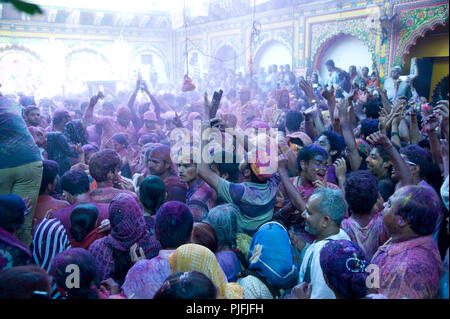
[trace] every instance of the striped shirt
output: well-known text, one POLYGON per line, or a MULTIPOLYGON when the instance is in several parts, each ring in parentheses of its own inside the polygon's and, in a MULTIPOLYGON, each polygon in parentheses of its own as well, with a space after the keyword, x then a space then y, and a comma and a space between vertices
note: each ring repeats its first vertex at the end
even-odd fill
MULTIPOLYGON (((34 262, 48 273, 50 272, 51 264, 52 261, 55 256, 64 251, 71 248, 65 229, 58 219, 43 219, 36 229, 33 236, 33 240, 31 248, 34 262)), ((52 285, 51 299, 58 299, 62 297, 56 288, 56 284, 52 285)))

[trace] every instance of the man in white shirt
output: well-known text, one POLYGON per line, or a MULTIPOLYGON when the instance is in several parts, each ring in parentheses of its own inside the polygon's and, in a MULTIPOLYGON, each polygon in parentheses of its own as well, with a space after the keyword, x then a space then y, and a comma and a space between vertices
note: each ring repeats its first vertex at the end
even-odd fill
POLYGON ((320 250, 329 240, 350 240, 349 236, 340 227, 341 222, 344 218, 347 208, 347 204, 341 191, 329 188, 318 188, 311 196, 306 204, 306 208, 302 214, 305 219, 305 230, 316 238, 312 244, 303 248, 306 249, 299 274, 299 283, 305 282, 312 284, 311 299, 335 299, 336 297, 332 290, 328 286, 325 281, 320 263, 320 250))

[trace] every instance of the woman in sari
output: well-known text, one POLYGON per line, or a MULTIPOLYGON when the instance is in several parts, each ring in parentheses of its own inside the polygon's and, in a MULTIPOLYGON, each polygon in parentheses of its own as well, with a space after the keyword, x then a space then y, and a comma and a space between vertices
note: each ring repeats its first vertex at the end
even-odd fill
POLYGON ((94 257, 95 263, 98 269, 100 280, 105 280, 111 277, 121 286, 128 271, 133 265, 130 255, 130 248, 136 243, 143 251, 147 259, 151 259, 157 255, 161 247, 158 241, 152 237, 150 233, 147 229, 142 209, 134 197, 128 194, 123 193, 114 197, 109 206, 109 219, 111 227, 111 231, 108 236, 97 240, 88 248, 94 257))
POLYGON ((212 252, 207 248, 203 246, 195 244, 186 244, 177 248, 169 257, 169 263, 171 267, 171 273, 197 271, 206 275, 215 285, 219 291, 218 299, 242 299, 244 294, 243 288, 239 285, 235 283, 229 283, 213 252, 212 252))

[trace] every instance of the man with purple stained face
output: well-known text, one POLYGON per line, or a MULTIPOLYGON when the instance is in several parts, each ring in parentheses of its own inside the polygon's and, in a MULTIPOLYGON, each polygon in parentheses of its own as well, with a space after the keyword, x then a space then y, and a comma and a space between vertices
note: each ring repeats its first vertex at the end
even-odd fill
POLYGON ((389 298, 402 299, 423 299, 436 298, 438 293, 440 274, 442 263, 438 247, 432 236, 440 213, 440 199, 429 187, 417 186, 405 186, 396 191, 385 204, 383 212, 383 222, 390 233, 391 237, 375 254, 370 264, 379 266, 380 285, 378 292, 389 298))
MULTIPOLYGON (((187 157, 181 157, 181 160, 177 164, 180 181, 187 184, 188 188, 186 195, 186 202, 190 209, 194 217, 194 221, 199 222, 203 219, 211 208, 215 206, 216 197, 216 193, 198 174, 197 164, 192 161, 192 159, 187 157)), ((191 153, 195 153, 194 149, 191 153)))
MULTIPOLYGON (((292 183, 300 194, 305 202, 308 200, 316 188, 326 187, 334 189, 338 189, 340 188, 336 185, 327 181, 328 175, 328 154, 325 149, 315 144, 311 144, 302 148, 299 153, 297 159, 298 170, 300 171, 300 176, 297 176, 290 179, 292 183)), ((286 195, 290 198, 289 194, 286 190, 286 195)))

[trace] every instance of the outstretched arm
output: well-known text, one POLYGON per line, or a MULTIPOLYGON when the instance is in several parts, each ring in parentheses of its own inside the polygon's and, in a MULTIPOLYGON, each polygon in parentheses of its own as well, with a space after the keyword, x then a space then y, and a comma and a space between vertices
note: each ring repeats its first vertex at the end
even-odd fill
POLYGON ((353 130, 350 123, 350 109, 353 107, 348 105, 348 99, 343 99, 343 101, 339 104, 337 106, 339 114, 341 130, 342 130, 342 135, 349 151, 349 156, 350 166, 353 171, 358 170, 362 162, 362 158, 358 152, 355 138, 353 130))
POLYGON ((388 154, 400 180, 399 185, 401 187, 408 185, 412 185, 413 183, 411 174, 408 166, 397 150, 392 144, 390 140, 389 140, 387 136, 378 131, 370 135, 366 140, 373 145, 381 145, 388 154))
POLYGON ((289 173, 287 168, 288 162, 285 156, 281 154, 278 164, 278 172, 285 189, 286 193, 292 204, 295 208, 302 212, 306 209, 306 204, 301 195, 292 183, 289 178, 289 173))

